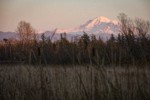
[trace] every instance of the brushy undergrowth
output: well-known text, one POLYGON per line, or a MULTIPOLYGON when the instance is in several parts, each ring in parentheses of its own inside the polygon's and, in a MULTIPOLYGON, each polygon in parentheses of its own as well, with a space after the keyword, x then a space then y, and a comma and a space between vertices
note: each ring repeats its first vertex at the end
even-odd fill
POLYGON ((122 67, 118 67, 110 66, 112 67, 94 66, 44 66, 46 67, 40 66, 30 66, 24 65, 8 66, 2 65, 4 66, 0 66, 0 100, 150 100, 150 71, 148 67, 149 66, 135 67, 137 66, 122 67))

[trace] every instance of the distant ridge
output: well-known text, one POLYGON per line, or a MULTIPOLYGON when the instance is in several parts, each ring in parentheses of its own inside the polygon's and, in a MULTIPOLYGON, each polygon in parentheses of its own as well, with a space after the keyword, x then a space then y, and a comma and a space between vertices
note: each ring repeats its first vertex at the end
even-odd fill
MULTIPOLYGON (((83 31, 89 34, 90 35, 94 34, 96 37, 100 37, 99 36, 103 38, 104 39, 105 39, 109 38, 111 34, 117 35, 119 31, 119 26, 118 21, 114 20, 111 20, 103 16, 98 16, 100 17, 97 17, 84 23, 84 24, 78 26, 74 28, 68 29, 57 29, 56 33, 54 37, 54 39, 59 39, 60 35, 60 33, 65 33, 63 32, 67 33, 67 35, 70 41, 70 38, 77 35, 79 36, 83 35, 83 31)), ((0 40, 4 39, 2 38, 14 39, 18 38, 18 35, 14 32, 1 32, 0 30, 0 40)), ((47 38, 49 36, 52 34, 52 30, 43 32, 47 38)), ((42 36, 41 35, 39 32, 38 37, 42 36)))

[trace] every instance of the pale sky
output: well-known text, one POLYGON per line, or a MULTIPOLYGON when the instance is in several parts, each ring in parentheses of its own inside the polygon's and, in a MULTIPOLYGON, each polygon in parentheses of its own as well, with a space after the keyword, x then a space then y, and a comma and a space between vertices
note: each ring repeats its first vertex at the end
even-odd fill
POLYGON ((31 23, 32 26, 38 31, 43 31, 50 30, 56 28, 72 28, 84 23, 89 20, 99 16, 104 16, 110 19, 117 19, 118 14, 123 12, 127 14, 129 17, 136 18, 136 17, 141 18, 146 20, 150 20, 150 0, 0 0, 0 31, 15 31, 19 21, 23 20, 31 23))

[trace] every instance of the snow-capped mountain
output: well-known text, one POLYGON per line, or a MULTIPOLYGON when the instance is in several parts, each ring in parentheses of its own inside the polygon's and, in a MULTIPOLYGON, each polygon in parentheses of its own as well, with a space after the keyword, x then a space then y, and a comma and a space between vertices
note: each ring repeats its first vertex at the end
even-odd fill
POLYGON ((94 34, 95 35, 98 37, 100 36, 105 39, 110 37, 111 34, 117 35, 119 31, 119 25, 118 21, 114 20, 111 20, 105 17, 101 16, 96 18, 95 18, 86 22, 86 23, 79 26, 75 28, 69 29, 59 29, 58 28, 57 33, 63 33, 65 32, 69 34, 76 35, 82 35, 83 33, 83 31, 89 34, 90 35, 94 34))
POLYGON ((79 27, 79 29, 81 29, 82 31, 82 29, 86 30, 90 30, 94 28, 94 29, 97 28, 102 29, 100 30, 106 31, 107 29, 110 30, 106 27, 112 27, 113 28, 116 24, 117 26, 117 21, 112 21, 109 19, 105 17, 101 16, 99 17, 98 17, 92 20, 87 21, 87 22, 79 27))
MULTIPOLYGON (((60 33, 67 33, 67 36, 70 41, 72 37, 75 36, 79 36, 83 35, 83 32, 85 32, 89 35, 90 35, 94 34, 96 37, 100 37, 99 36, 104 39, 108 39, 109 38, 111 34, 117 35, 119 31, 119 26, 118 21, 114 20, 111 20, 105 17, 101 16, 95 18, 91 20, 90 20, 83 24, 74 28, 68 29, 57 29, 56 33, 54 37, 54 39, 58 40, 60 37, 60 33)), ((17 34, 14 32, 0 32, 0 40, 4 39, 5 38, 12 38, 12 39, 17 37, 18 38, 17 34)), ((45 37, 51 37, 51 36, 53 33, 53 31, 44 31, 46 32, 40 33, 38 34, 38 38, 39 37, 44 33, 45 37)))

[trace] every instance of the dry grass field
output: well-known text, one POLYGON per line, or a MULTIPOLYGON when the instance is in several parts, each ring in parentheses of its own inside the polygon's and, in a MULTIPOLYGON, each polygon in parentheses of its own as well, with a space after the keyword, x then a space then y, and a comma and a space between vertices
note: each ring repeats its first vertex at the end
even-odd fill
POLYGON ((1 66, 0 67, 0 100, 150 100, 150 71, 148 67, 149 66, 136 67, 132 66, 126 67, 118 67, 110 66, 112 67, 94 66, 85 66, 87 65, 81 66, 44 66, 46 67, 40 66, 33 66, 23 65, 9 66, 3 65, 1 66))

